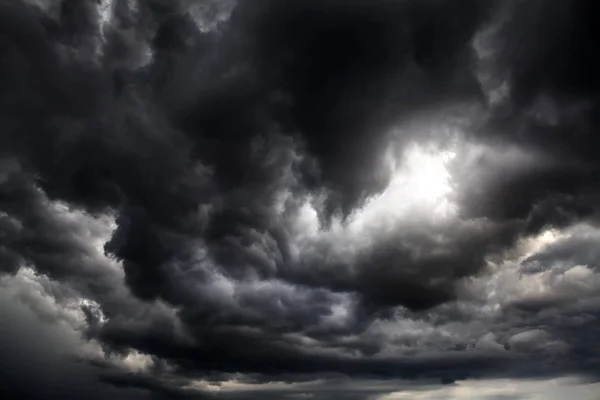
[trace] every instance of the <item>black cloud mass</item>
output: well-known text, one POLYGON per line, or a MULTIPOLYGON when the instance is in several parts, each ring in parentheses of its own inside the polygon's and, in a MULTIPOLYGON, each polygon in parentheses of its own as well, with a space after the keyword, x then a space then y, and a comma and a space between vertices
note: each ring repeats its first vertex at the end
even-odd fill
POLYGON ((576 387, 593 387, 600 378, 600 169, 598 129, 600 110, 600 5, 595 1, 447 0, 1 0, 0 13, 0 392, 12 398, 237 399, 465 399, 477 392, 481 399, 535 399, 531 382, 576 378, 576 387))

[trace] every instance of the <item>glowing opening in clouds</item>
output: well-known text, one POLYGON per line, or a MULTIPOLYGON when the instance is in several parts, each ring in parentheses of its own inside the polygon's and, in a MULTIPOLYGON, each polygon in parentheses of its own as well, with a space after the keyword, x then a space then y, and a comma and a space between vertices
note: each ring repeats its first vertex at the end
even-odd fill
POLYGON ((452 190, 451 177, 447 167, 449 162, 457 155, 451 151, 432 151, 418 145, 414 145, 406 150, 400 160, 390 157, 390 165, 394 172, 387 188, 380 194, 371 198, 364 207, 353 216, 351 224, 363 225, 375 220, 385 223, 387 221, 395 220, 418 213, 419 216, 441 218, 450 216, 454 208, 449 199, 452 190))
POLYGON ((355 210, 346 221, 337 220, 330 229, 323 230, 318 218, 318 202, 307 202, 297 215, 295 225, 297 245, 315 240, 324 240, 337 247, 336 243, 342 247, 349 246, 353 248, 369 246, 369 238, 381 238, 403 227, 407 228, 423 222, 435 224, 446 221, 456 214, 457 207, 452 200, 453 188, 449 165, 456 156, 456 151, 415 144, 400 152, 392 145, 385 156, 387 165, 391 172, 391 179, 386 189, 368 199, 363 206, 355 210))

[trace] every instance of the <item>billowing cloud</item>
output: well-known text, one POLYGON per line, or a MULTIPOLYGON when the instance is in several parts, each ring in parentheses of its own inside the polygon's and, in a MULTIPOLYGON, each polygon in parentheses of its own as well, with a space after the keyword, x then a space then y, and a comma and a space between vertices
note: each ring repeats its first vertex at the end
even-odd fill
POLYGON ((533 398, 548 382, 580 394, 598 380, 600 299, 597 138, 598 85, 593 1, 565 3, 507 0, 474 1, 156 0, 13 0, 0 4, 0 257, 2 312, 11 323, 1 329, 7 344, 0 354, 2 365, 16 364, 1 389, 14 396, 80 398, 82 387, 93 387, 96 398, 253 398, 382 399, 465 397, 477 392, 484 399, 533 398))

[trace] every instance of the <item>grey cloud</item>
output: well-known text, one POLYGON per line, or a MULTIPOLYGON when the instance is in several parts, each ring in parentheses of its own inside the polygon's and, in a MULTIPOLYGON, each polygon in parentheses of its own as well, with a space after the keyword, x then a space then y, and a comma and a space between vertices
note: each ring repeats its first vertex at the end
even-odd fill
POLYGON ((568 233, 567 237, 547 246, 540 252, 530 257, 525 262, 529 271, 538 271, 542 269, 566 269, 580 265, 589 267, 594 269, 598 268, 598 263, 600 259, 600 254, 597 249, 597 245, 600 238, 596 229, 589 226, 581 226, 568 233))
MULTIPOLYGON (((597 378, 595 346, 598 321, 595 219, 597 215, 596 98, 594 20, 595 3, 559 4, 512 1, 237 1, 66 1, 6 2, 1 6, 0 121, 0 270, 16 279, 29 267, 49 282, 47 292, 58 308, 37 310, 47 321, 69 320, 72 300, 81 299, 77 325, 85 340, 98 342, 104 353, 100 380, 135 396, 252 398, 253 393, 203 394, 185 387, 196 378, 228 383, 235 374, 246 374, 262 384, 280 379, 292 383, 337 372, 350 378, 453 383, 472 377, 579 374, 597 378), (445 215, 438 214, 428 192, 411 200, 411 186, 377 205, 378 198, 394 188, 409 162, 400 155, 429 144, 436 152, 453 146, 454 158, 439 168, 448 173, 445 215), (548 228, 563 230, 582 221, 591 227, 516 260, 510 254, 548 228), (111 357, 124 357, 136 350, 152 358, 154 370, 131 375, 110 364, 111 357), (487 31, 490 49, 473 43, 487 31)), ((386 390, 262 392, 260 398, 287 396, 370 398, 386 390)), ((434 161, 424 158, 413 168, 418 181, 434 161)), ((98 368, 85 364, 82 381, 97 375, 98 368)), ((66 375, 71 367, 61 363, 56 375, 66 375)))

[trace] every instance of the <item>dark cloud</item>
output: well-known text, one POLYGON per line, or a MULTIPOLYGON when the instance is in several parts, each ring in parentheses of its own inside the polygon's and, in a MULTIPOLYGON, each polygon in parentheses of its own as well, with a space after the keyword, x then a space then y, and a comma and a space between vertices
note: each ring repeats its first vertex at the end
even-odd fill
POLYGON ((479 64, 480 73, 490 84, 487 95, 497 98, 492 105, 492 118, 486 129, 488 134, 493 133, 491 140, 512 143, 539 154, 545 161, 510 176, 501 172, 475 196, 472 189, 467 191, 467 209, 470 215, 489 215, 498 218, 529 218, 530 232, 551 225, 567 225, 575 220, 596 215, 595 205, 598 194, 596 185, 598 165, 592 150, 596 145, 598 93, 595 61, 597 28, 593 20, 596 3, 584 1, 573 4, 565 3, 550 5, 540 1, 524 2, 514 1, 503 4, 505 12, 500 14, 487 33, 480 36, 479 64))
MULTIPOLYGON (((0 269, 15 281, 29 268, 56 285, 46 291, 63 310, 81 296, 81 340, 101 346, 104 362, 85 363, 80 378, 98 385, 98 398, 123 389, 134 398, 152 393, 158 398, 221 397, 189 388, 190 382, 213 379, 220 383, 253 376, 258 386, 278 381, 292 384, 333 373, 362 378, 432 380, 450 383, 473 377, 578 373, 596 376, 597 353, 584 351, 596 342, 592 334, 578 334, 575 325, 597 332, 595 225, 597 221, 597 101, 595 2, 583 1, 572 4, 535 1, 282 0, 222 1, 198 0, 12 1, 0 5, 0 269), (549 228, 565 229, 584 220, 590 227, 515 261, 509 256, 549 228), (153 360, 141 373, 127 374, 106 360, 125 360, 137 352, 153 360), (450 161, 422 157, 410 165, 410 154, 452 148, 450 161), (521 288, 529 279, 544 287, 534 297, 521 288), (427 179, 443 180, 444 195, 434 194, 427 179), (534 355, 534 362, 523 363, 522 355, 534 355), (410 176, 424 187, 410 186, 410 176)), ((287 389, 259 395, 366 398, 392 390, 355 392, 293 391, 287 389)), ((55 375, 68 375, 74 366, 60 361, 55 375)), ((25 345, 20 354, 1 355, 0 360, 30 357, 25 345)), ((225 398, 253 398, 243 392, 223 394, 225 398)), ((60 311, 40 312, 55 323, 60 311)), ((4 332, 14 342, 16 329, 4 332)), ((15 324, 24 331, 32 321, 15 324)))

